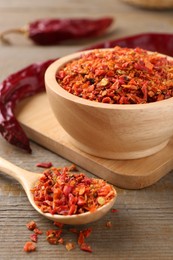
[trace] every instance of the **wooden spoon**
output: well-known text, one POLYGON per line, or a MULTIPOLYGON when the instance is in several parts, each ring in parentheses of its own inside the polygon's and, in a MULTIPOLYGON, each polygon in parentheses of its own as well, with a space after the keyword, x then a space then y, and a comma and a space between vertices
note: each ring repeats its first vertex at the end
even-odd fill
POLYGON ((55 214, 53 215, 49 213, 45 213, 40 210, 35 203, 33 197, 33 195, 30 190, 34 187, 35 184, 38 180, 43 174, 30 172, 19 167, 9 162, 4 159, 0 158, 0 170, 7 174, 8 175, 14 178, 22 185, 31 204, 40 214, 49 219, 55 221, 60 222, 66 224, 71 224, 73 225, 90 223, 99 219, 107 213, 111 208, 114 204, 116 197, 116 192, 114 189, 115 193, 115 197, 108 203, 99 208, 94 212, 88 212, 80 214, 72 215, 61 215, 55 214))

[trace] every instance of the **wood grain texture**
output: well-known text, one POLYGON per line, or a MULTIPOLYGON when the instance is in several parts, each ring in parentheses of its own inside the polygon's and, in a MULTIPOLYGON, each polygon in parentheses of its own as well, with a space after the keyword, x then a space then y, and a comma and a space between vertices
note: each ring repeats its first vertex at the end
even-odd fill
MULTIPOLYGON (((118 196, 115 206, 119 211, 113 214, 111 212, 102 219, 92 224, 93 232, 87 240, 94 250, 92 254, 80 251, 76 242, 76 248, 69 253, 64 246, 52 246, 46 241, 45 232, 47 229, 54 228, 52 222, 40 216, 32 207, 19 183, 11 178, 0 173, 0 260, 22 260, 63 259, 67 260, 76 259, 92 259, 97 260, 101 259, 108 260, 116 259, 121 260, 173 260, 173 255, 173 173, 171 172, 155 184, 147 188, 140 190, 128 190, 117 188, 118 196), (24 243, 28 240, 31 233, 27 230, 25 224, 32 219, 36 221, 45 234, 39 237, 37 252, 27 254, 23 252, 24 243), (108 220, 112 221, 112 228, 109 229, 104 226, 108 220)), ((21 26, 32 20, 43 17, 67 17, 71 16, 75 17, 90 16, 113 15, 117 20, 117 25, 116 29, 113 33, 92 41, 76 43, 72 45, 65 45, 48 47, 41 47, 35 46, 28 40, 20 36, 10 35, 12 45, 8 46, 0 45, 0 81, 11 73, 16 71, 33 62, 41 61, 66 55, 90 45, 92 43, 100 42, 105 39, 112 39, 143 32, 167 32, 172 33, 173 19, 173 11, 148 11, 130 6, 118 0, 96 0, 90 1, 68 0, 39 0, 35 1, 17 0, 0 0, 0 30, 4 30, 16 26, 21 26)), ((31 144, 33 152, 29 155, 10 145, 0 137, 0 156, 7 159, 21 167, 31 171, 42 171, 34 166, 41 161, 51 161, 56 166, 61 166, 70 165, 73 160, 73 155, 69 161, 33 142, 31 144)), ((63 238, 67 241, 76 241, 76 237, 65 230, 63 238)), ((83 162, 91 168, 94 168, 93 164, 86 160, 83 162)), ((79 167, 80 170, 85 172, 90 176, 94 176, 89 172, 79 167)), ((167 153, 170 157, 172 156, 168 148, 167 153)), ((140 163, 140 160, 137 161, 136 169, 140 163)), ((162 153, 158 159, 162 161, 162 153)), ((129 170, 129 165, 127 164, 125 169, 129 170)), ((117 168, 121 169, 121 162, 117 168)), ((143 170, 145 170, 146 164, 145 163, 143 170)), ((146 165, 150 165, 149 160, 146 165)), ((85 228, 88 226, 83 226, 80 228, 85 228)))

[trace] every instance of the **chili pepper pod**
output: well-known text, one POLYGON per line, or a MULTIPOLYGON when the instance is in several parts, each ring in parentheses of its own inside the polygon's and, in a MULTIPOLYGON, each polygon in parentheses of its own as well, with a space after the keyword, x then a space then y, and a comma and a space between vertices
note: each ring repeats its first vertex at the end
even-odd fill
POLYGON ((30 153, 31 151, 31 149, 29 145, 29 141, 21 127, 16 119, 13 115, 13 110, 10 103, 12 102, 10 102, 3 104, 0 100, 0 111, 1 115, 0 126, 0 132, 5 139, 10 143, 16 146, 25 150, 30 153))
POLYGON ((121 38, 113 40, 110 40, 90 46, 82 50, 86 50, 102 48, 112 48, 116 46, 117 45, 123 47, 133 48, 138 47, 148 50, 152 51, 156 51, 163 54, 170 56, 173 56, 173 34, 163 33, 141 33, 143 34, 138 34, 121 38))
POLYGON ((96 37, 104 33, 110 26, 113 22, 113 18, 105 17, 104 18, 94 19, 42 19, 34 21, 30 23, 26 26, 22 28, 16 29, 12 29, 2 32, 0 35, 1 40, 6 40, 5 36, 10 33, 17 33, 26 34, 28 38, 32 40, 35 44, 42 45, 50 45, 59 44, 65 41, 69 40, 73 40, 96 37))
POLYGON ((0 85, 0 132, 3 137, 10 143, 16 146, 25 150, 30 153, 31 151, 28 138, 17 120, 14 114, 14 110, 17 103, 25 98, 33 95, 44 90, 45 89, 44 80, 44 75, 45 71, 49 65, 54 61, 49 59, 48 61, 41 63, 36 63, 32 64, 25 68, 11 75, 4 80, 0 85))

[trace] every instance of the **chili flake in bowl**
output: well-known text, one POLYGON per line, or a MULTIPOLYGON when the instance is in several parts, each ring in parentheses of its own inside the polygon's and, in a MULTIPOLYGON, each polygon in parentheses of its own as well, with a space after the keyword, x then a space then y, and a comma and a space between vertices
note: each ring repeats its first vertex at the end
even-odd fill
POLYGON ((102 49, 86 51, 66 56, 53 63, 46 72, 45 77, 46 88, 49 100, 55 115, 62 126, 69 135, 69 140, 77 147, 83 151, 96 156, 112 159, 132 159, 139 158, 151 155, 161 150, 166 146, 173 134, 173 118, 172 114, 173 104, 173 58, 157 53, 149 52, 139 48, 134 49, 126 48, 117 47, 110 49, 102 49))
POLYGON ((58 83, 67 91, 72 94, 88 100, 113 104, 136 104, 154 102, 169 98, 173 96, 173 61, 168 59, 164 56, 159 56, 155 53, 149 53, 145 50, 138 48, 134 49, 115 47, 111 52, 108 50, 102 51, 98 50, 82 55, 82 57, 76 60, 72 60, 59 70, 56 75, 58 83))

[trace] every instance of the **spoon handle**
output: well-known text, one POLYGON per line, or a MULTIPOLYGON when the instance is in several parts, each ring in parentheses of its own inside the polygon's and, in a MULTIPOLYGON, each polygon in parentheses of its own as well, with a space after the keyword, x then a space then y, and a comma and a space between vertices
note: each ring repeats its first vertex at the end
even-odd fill
POLYGON ((0 171, 1 171, 12 177, 18 181, 23 186, 26 180, 28 180, 28 181, 34 178, 32 177, 35 177, 35 174, 26 170, 23 169, 15 165, 4 159, 0 157, 0 171))

